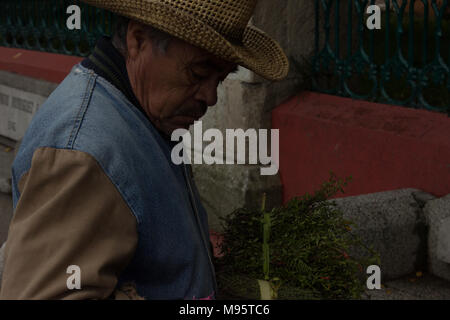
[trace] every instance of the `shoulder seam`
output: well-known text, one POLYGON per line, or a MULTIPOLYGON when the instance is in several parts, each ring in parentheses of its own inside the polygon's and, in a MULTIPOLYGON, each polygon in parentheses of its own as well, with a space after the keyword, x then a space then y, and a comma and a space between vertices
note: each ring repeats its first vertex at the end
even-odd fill
POLYGON ((73 127, 68 140, 66 147, 68 149, 73 149, 74 144, 79 131, 87 109, 89 105, 96 82, 97 76, 94 72, 91 71, 87 73, 89 76, 82 102, 78 111, 76 118, 75 118, 73 127))

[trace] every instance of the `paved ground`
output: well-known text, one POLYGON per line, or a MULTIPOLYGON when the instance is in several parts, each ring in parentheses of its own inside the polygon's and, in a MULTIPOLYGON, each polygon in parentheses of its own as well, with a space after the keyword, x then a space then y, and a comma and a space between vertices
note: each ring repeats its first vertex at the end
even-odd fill
MULTIPOLYGON (((450 300, 450 282, 437 278, 429 274, 424 273, 423 275, 414 275, 400 279, 386 282, 381 290, 375 290, 367 291, 365 299, 378 300, 443 300, 441 299, 450 300)), ((12 206, 11 195, 0 192, 0 245, 6 240, 9 223, 12 215, 12 206)), ((0 143, 0 183, 10 178, 10 173, 9 169, 14 157, 14 150, 5 145, 0 143)))
POLYGON ((7 179, 10 179, 11 174, 10 169, 12 162, 14 158, 14 150, 7 146, 0 143, 0 245, 5 241, 7 236, 7 232, 12 214, 12 204, 11 195, 3 192, 8 192, 9 186, 7 186, 7 179))
POLYGON ((367 291, 367 297, 364 299, 379 300, 450 300, 450 282, 441 279, 429 274, 424 274, 419 277, 415 276, 405 277, 397 280, 386 282, 381 290, 375 290, 367 291))
POLYGON ((11 217, 12 217, 12 202, 9 195, 5 195, 0 193, 0 246, 6 240, 7 236, 8 229, 11 217))
POLYGON ((14 157, 14 149, 5 145, 0 142, 0 179, 5 179, 10 177, 10 170, 14 157))

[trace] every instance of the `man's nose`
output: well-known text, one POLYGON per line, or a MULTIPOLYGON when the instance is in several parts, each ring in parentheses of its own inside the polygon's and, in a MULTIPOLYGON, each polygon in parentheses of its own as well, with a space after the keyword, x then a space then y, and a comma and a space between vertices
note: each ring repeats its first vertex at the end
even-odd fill
POLYGON ((204 83, 202 85, 197 92, 195 98, 205 103, 208 107, 213 106, 218 103, 217 102, 218 98, 217 95, 217 91, 219 83, 220 82, 211 79, 211 80, 204 83))

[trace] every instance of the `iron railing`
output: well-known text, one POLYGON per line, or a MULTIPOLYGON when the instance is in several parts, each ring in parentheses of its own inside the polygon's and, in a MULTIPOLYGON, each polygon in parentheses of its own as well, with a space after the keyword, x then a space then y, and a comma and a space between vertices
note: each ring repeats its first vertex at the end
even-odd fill
MULTIPOLYGON (((449 0, 311 0, 315 6, 315 51, 312 61, 312 88, 317 91, 360 99, 446 112, 450 113, 450 7, 449 0), (382 30, 368 30, 366 26, 366 6, 375 4, 383 4, 385 8, 382 13, 382 30)), ((107 11, 89 6, 77 0, 1 0, 0 21, 0 46, 12 47, 82 56, 88 55, 99 36, 112 34, 112 27, 115 16, 107 11), (74 4, 80 6, 82 14, 81 30, 67 30, 66 23, 68 16, 65 8, 74 4)))
POLYGON ((115 16, 110 12, 86 5, 78 0, 1 0, 0 19, 0 46, 21 48, 35 50, 79 56, 84 56, 88 55, 98 39, 102 35, 110 35, 112 32, 112 27, 115 16), (81 21, 81 30, 70 30, 66 27, 66 23, 69 16, 66 12, 67 8, 72 5, 78 5, 81 9, 82 18, 81 21))
POLYGON ((312 63, 312 80, 313 89, 321 92, 354 98, 445 112, 450 114, 450 7, 449 0, 315 0, 316 26, 315 51, 312 63), (366 25, 367 18, 366 7, 375 4, 385 8, 381 12, 382 22, 382 29, 369 30, 366 25))

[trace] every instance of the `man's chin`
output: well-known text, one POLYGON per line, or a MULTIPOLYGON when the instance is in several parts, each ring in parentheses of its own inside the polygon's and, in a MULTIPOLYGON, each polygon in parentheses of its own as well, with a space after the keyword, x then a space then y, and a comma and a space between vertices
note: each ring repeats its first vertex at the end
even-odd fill
POLYGON ((189 130, 190 126, 194 124, 194 120, 190 121, 184 122, 171 123, 165 124, 160 127, 159 130, 165 134, 167 136, 171 137, 172 133, 176 130, 180 129, 189 130))

